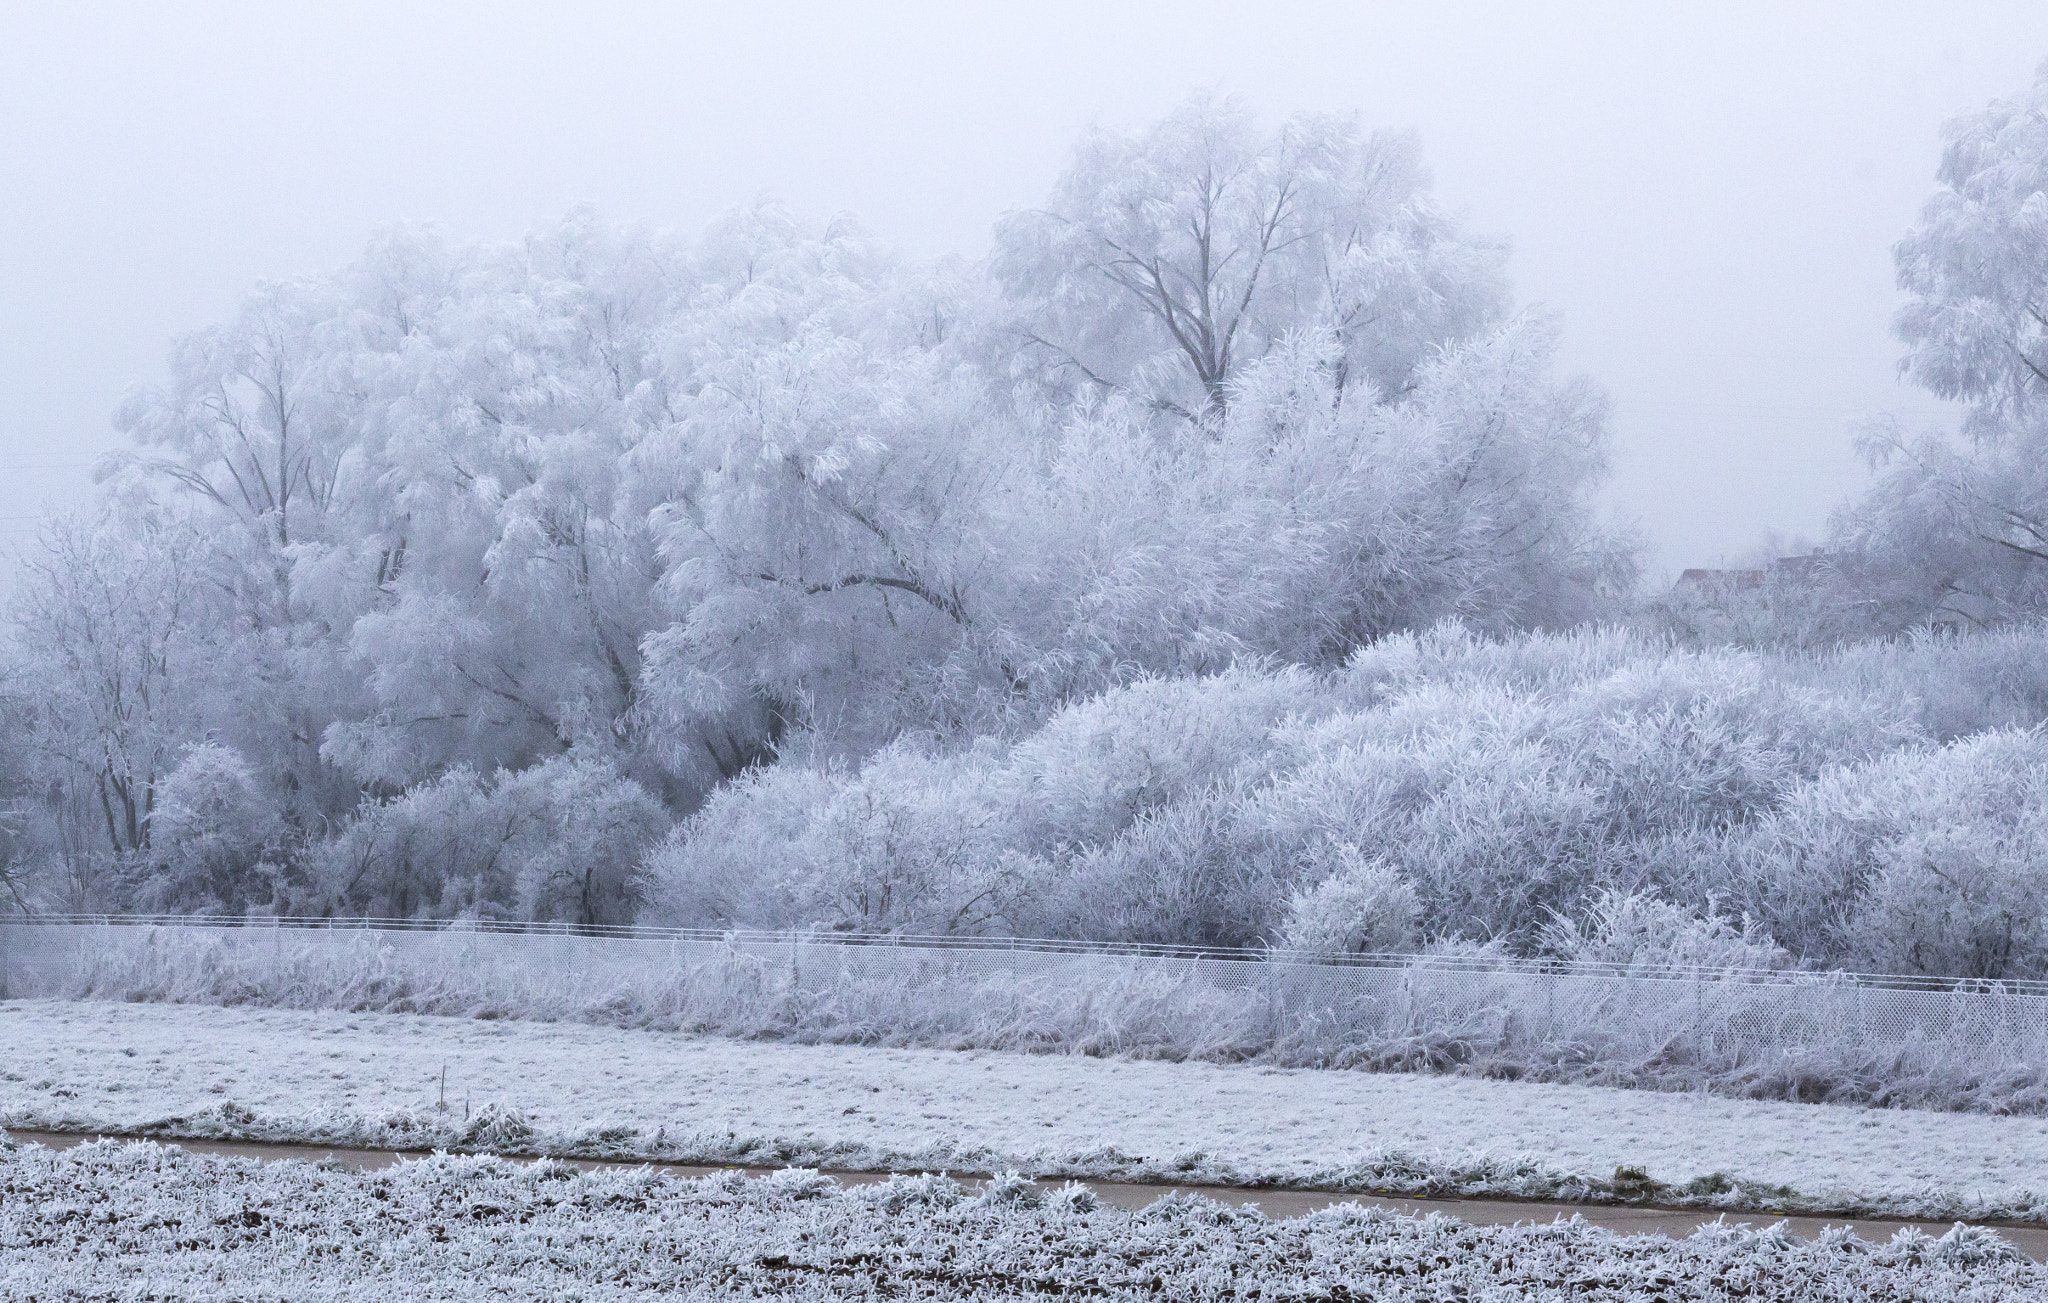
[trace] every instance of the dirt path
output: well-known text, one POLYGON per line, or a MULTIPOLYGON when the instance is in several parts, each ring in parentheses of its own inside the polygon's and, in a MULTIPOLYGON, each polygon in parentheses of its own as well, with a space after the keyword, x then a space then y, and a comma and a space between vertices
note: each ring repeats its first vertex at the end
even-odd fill
MULTIPOLYGON (((1129 1210, 1144 1207, 1174 1188, 1235 1205, 1255 1204, 1270 1217, 1288 1218, 1343 1202, 1356 1202, 1416 1217, 1437 1212, 1477 1225, 1502 1225, 1576 1216, 1623 1234, 1662 1234, 1678 1239, 1721 1217, 1691 1210, 1474 1199, 1409 1199, 1350 1194, 1194 1185, 1168 1186, 1085 1181, 1104 1203, 1129 1210)), ((149 1142, 174 1144, 190 1152, 273 1161, 330 1159, 358 1170, 375 1170, 424 1155, 417 1152, 209 1140, 158 1141, 149 1142)), ((1908 1225, 1939 1236, 1949 1224, 1934 1222, 1727 1214, 1729 1223, 1762 1227, 1783 1220, 1791 1234, 1805 1240, 1828 1226, 1849 1226, 1864 1240, 1883 1241, 1908 1225)), ((2035 1261, 2048 1261, 2048 1227, 1996 1225, 2002 1236, 2035 1261)), ((655 1162, 572 1159, 563 1161, 581 1169, 648 1166, 681 1177, 700 1177, 726 1168, 655 1162)), ((10 1129, 4 1133, 16 1141, 61 1149, 104 1135, 10 1129)), ((888 1173, 835 1171, 828 1174, 848 1185, 887 1181, 888 1173)), ((745 1168, 751 1174, 764 1174, 771 1169, 745 1168)))

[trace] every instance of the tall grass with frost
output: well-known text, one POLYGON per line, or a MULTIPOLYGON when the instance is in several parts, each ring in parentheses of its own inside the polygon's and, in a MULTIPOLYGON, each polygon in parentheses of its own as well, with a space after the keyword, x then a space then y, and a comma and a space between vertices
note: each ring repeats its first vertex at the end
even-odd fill
MULTIPOLYGON (((1701 967, 1692 979, 1646 964, 1639 976, 1536 976, 1468 956, 1365 969, 1286 960, 1208 965, 1134 956, 999 954, 879 946, 703 944, 452 933, 397 934, 121 927, 16 930, 3 995, 562 1021, 804 1043, 964 1048, 1379 1071, 1414 1071, 1880 1105, 2048 1114, 2048 1083, 2039 1042, 1998 1021, 1950 1027, 1946 1035, 1870 1016, 1872 994, 1815 975, 1802 986, 1742 979, 1701 967)), ((1697 935, 1686 941, 1710 960, 1764 953, 1737 934, 1697 935)), ((1608 904, 1652 942, 1677 925, 1627 901, 1608 904)))

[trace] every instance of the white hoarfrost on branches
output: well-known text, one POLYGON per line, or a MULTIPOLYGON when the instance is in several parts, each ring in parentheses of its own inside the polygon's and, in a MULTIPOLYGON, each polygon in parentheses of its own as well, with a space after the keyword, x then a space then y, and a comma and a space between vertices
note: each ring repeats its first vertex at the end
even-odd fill
POLYGON ((1473 338, 1506 315, 1505 245, 1470 237, 1432 203, 1413 136, 1365 132, 1349 119, 1303 116, 1263 131, 1243 105, 1198 96, 1137 137, 1097 130, 1084 137, 1044 208, 1009 215, 998 227, 994 268, 1014 307, 1019 370, 1058 402, 1085 394, 1126 396, 1139 408, 1197 421, 1229 407, 1242 370, 1297 333, 1327 331, 1336 344, 1328 363, 1338 393, 1356 387, 1385 400, 1404 395, 1418 367, 1436 348, 1473 338))
POLYGON ((1937 394, 1969 403, 1975 429, 1988 433, 2048 408, 2048 63, 2028 91, 1947 123, 1937 192, 1896 250, 1900 285, 1911 296, 1895 324, 1909 351, 1903 365, 1908 374, 1937 394))
MULTIPOLYGON (((994 754, 1071 703, 1148 678, 1219 674, 1243 663, 1330 669, 1386 634, 1454 617, 1489 632, 1569 625, 1598 613, 1631 578, 1631 549, 1593 519, 1607 426, 1598 392, 1554 374, 1555 327, 1510 309, 1502 245, 1468 236, 1430 200, 1414 141, 1316 117, 1262 130, 1240 106, 1198 97, 1144 136, 1089 136, 1043 212, 1005 219, 991 260, 906 263, 845 217, 814 225, 764 201, 683 242, 579 211, 511 245, 462 245, 421 227, 387 230, 342 270, 258 287, 231 318, 178 340, 165 383, 135 390, 119 415, 135 446, 100 467, 108 498, 92 524, 53 529, 17 610, 20 708, 60 787, 30 831, 54 903, 185 909, 464 911, 615 920, 632 912, 636 864, 560 889, 522 886, 461 827, 515 776, 568 759, 605 769, 679 816, 776 761, 917 768, 986 740, 994 754), (238 758, 271 813, 179 800, 178 848, 155 848, 149 831, 162 784, 186 754, 238 758), (411 801, 451 819, 443 862, 392 860, 411 801), (89 813, 107 828, 103 845, 79 839, 89 813)), ((1009 846, 988 822, 942 836, 913 802, 872 789, 825 812, 832 874, 737 867, 690 890, 753 897, 856 926, 988 928, 1046 846, 1009 846)), ((1181 868, 1115 924, 1231 937, 1251 926, 1271 885, 1247 879, 1225 918, 1200 918, 1206 846, 1163 822, 1145 832, 1181 868)), ((1087 873, 1136 884, 1150 853, 1091 861, 1087 873)), ((1051 889, 1070 929, 1090 931, 1080 887, 1051 889)))
POLYGON ((1934 393, 1964 405, 1962 440, 1933 433, 1915 438, 1880 420, 1865 433, 1864 449, 1878 471, 1877 482, 1836 524, 1838 550, 1856 559, 1846 576, 1878 613, 1878 628, 1927 623, 1991 624, 2048 610, 2048 337, 2048 64, 2027 91, 1949 122, 1935 195, 1895 251, 1900 288, 1909 296, 1894 325, 1907 350, 1901 371, 1934 393))
POLYGON ((1240 667, 1209 676, 1147 679, 1065 706, 1034 731, 964 750, 900 745, 860 765, 787 763, 719 791, 650 861, 652 917, 681 924, 775 927, 805 924, 1398 952, 1437 942, 1635 964, 1777 968, 1789 962, 1970 977, 2034 977, 2048 961, 2048 938, 2028 908, 2034 733, 2044 718, 2039 633, 2006 634, 1996 646, 1926 644, 1883 665, 1861 651, 1824 659, 1723 650, 1692 652, 1617 631, 1492 640, 1453 625, 1383 639, 1331 672, 1240 667), (1936 908, 1945 875, 1964 882, 1948 898, 1978 914, 1936 908), (1948 694, 1935 733, 1921 715, 1935 692, 1948 694), (1850 804, 1860 783, 1889 793, 1876 803, 1850 804), (887 913, 843 904, 883 893, 887 913), (1878 935, 1894 935, 1910 949, 1876 947, 1878 935))
POLYGON ((1413 950, 1417 941, 1418 900, 1414 889, 1392 865, 1363 855, 1354 844, 1341 843, 1333 847, 1339 866, 1311 888, 1297 890, 1292 898, 1280 938, 1282 947, 1324 953, 1394 954, 1413 950))

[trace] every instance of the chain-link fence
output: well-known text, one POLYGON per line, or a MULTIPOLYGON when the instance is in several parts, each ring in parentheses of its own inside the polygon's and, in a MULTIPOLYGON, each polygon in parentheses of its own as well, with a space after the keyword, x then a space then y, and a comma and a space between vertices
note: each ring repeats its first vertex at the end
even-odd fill
POLYGON ((1481 956, 1320 955, 1014 939, 705 931, 419 921, 64 917, 0 923, 0 996, 76 995, 448 1011, 473 1010, 729 1027, 742 1000, 748 1017, 833 1034, 830 1019, 860 1021, 854 1033, 888 1036, 892 1023, 965 1032, 992 1018, 1036 1019, 1041 1041, 1072 1034, 1083 1009, 1098 1027, 1136 1009, 1182 1027, 1142 1035, 1194 1037, 1199 1020, 1237 1052, 1283 1051, 1292 1061, 1332 1062, 1504 1053, 1541 1047, 1547 1059, 1709 1065, 1718 1071, 1804 1053, 1871 1063, 1908 1055, 1928 1070, 2048 1072, 2048 984, 1943 980, 1888 975, 1543 963, 1481 956))

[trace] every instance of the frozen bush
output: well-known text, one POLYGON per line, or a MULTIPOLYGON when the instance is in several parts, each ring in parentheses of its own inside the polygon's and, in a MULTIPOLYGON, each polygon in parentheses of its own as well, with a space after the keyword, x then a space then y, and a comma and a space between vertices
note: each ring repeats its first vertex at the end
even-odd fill
MULTIPOLYGON (((884 1181, 855 1189, 854 1197, 888 1214, 900 1214, 912 1209, 942 1209, 954 1207, 964 1200, 965 1192, 959 1183, 942 1173, 893 1173, 884 1181)), ((829 1193, 838 1193, 836 1184, 829 1193)))
POLYGON ((1481 685, 1517 693, 1548 694, 1559 692, 1669 654, 1668 645, 1620 627, 1581 628, 1564 633, 1536 633, 1514 638, 1487 638, 1454 621, 1423 630, 1393 634, 1354 653, 1334 685, 1346 709, 1362 710, 1428 683, 1457 689, 1481 685))
POLYGON ((471 769, 457 768, 388 802, 366 802, 337 836, 317 849, 313 862, 316 895, 304 912, 403 918, 457 915, 505 917, 514 896, 513 885, 503 871, 500 855, 507 833, 484 817, 488 799, 484 780, 471 769))
POLYGON ((336 838, 317 849, 311 908, 320 912, 391 917, 471 917, 561 921, 587 926, 630 922, 640 896, 639 863, 670 822, 657 800, 605 762, 571 756, 557 757, 518 774, 501 771, 487 778, 460 768, 388 802, 366 804, 336 838))
POLYGON ((2048 626, 2037 624, 1962 636, 1923 630, 1908 638, 1848 646, 1830 655, 1787 661, 1787 671, 1795 678, 1846 696, 1900 702, 1930 738, 1944 742, 1997 728, 2025 729, 2048 723, 2048 626))
MULTIPOLYGON (((1942 815, 1948 833, 1880 838, 1897 865, 1882 879, 1846 784, 1922 763, 1931 735, 1981 719, 2027 718, 2048 696, 2048 679, 2029 667, 2032 632, 1813 654, 1677 648, 1636 632, 1601 629, 1494 640, 1448 625, 1381 640, 1329 675, 1241 666, 1203 679, 1146 680, 1070 705, 1024 736, 946 748, 898 743, 856 770, 785 766, 743 779, 717 795, 657 857, 661 922, 1035 933, 1093 939, 1242 945, 1409 946, 1417 937, 1498 943, 1514 954, 1543 950, 1545 924, 1578 919, 1587 937, 1622 924, 1635 963, 1667 944, 1674 962, 1772 964, 1777 944, 1804 959, 1997 969, 1989 918, 1972 918, 2018 880, 1973 867, 1969 910, 1949 909, 1944 927, 1985 935, 1967 945, 1931 935, 1932 899, 1908 889, 1964 865, 2017 864, 2030 829, 1964 803, 1942 815), (1891 957, 1866 934, 1851 947, 1846 919, 1876 902, 1922 918, 1917 958, 1891 957), (1368 862, 1405 888, 1413 909, 1371 906, 1380 887, 1357 876, 1368 862), (1971 685, 1930 706, 1948 663, 1971 685), (1753 921, 1729 922, 1719 901, 1753 921)), ((2015 921, 2012 953, 2031 944, 2015 921)))
POLYGON ((233 749, 210 741, 188 747, 181 763, 161 782, 151 819, 148 875, 136 891, 136 903, 147 912, 261 913, 276 909, 283 871, 272 860, 279 857, 284 825, 272 800, 261 789, 248 763, 233 749))
POLYGON ((648 859, 649 904, 640 921, 664 926, 785 927, 804 920, 804 903, 788 894, 791 883, 787 865, 816 812, 831 799, 844 773, 825 767, 788 762, 749 770, 716 791, 698 812, 678 825, 648 859))
POLYGON ((1858 969, 1992 978, 2048 976, 2048 741, 2040 732, 1997 730, 1929 751, 1911 751, 1831 771, 1798 793, 1741 847, 1731 870, 1773 932, 1805 953, 1858 969))
POLYGON ((606 762, 569 757, 555 758, 498 781, 492 804, 525 814, 524 834, 513 847, 518 910, 527 919, 616 926, 633 920, 641 898, 640 865, 649 848, 669 829, 671 821, 657 799, 606 762))
POLYGON ((1426 926, 1430 932, 1478 939, 1525 936, 1549 909, 1567 909, 1608 881, 1608 846, 1602 836, 1602 794, 1559 766, 1538 744, 1493 741, 1488 745, 1426 757, 1433 791, 1383 846, 1383 855, 1424 895, 1426 926))
POLYGON ((1317 680, 1304 672, 1243 669, 1197 680, 1148 680, 1077 704, 1008 749, 990 740, 951 753, 907 739, 883 750, 857 769, 786 764, 748 776, 722 790, 656 855, 650 869, 661 886, 650 919, 674 923, 775 927, 817 924, 861 930, 916 932, 1045 931, 1126 939, 1258 939, 1270 922, 1273 893, 1238 865, 1227 835, 1230 799, 1216 794, 1263 775, 1273 725, 1320 709, 1317 680))
POLYGON ((817 925, 860 931, 916 933, 977 933, 995 928, 1013 901, 1016 832, 1008 779, 989 747, 955 757, 927 751, 906 739, 876 754, 860 771, 787 765, 759 773, 722 790, 653 857, 649 870, 661 893, 651 919, 683 925, 774 927, 817 925))
POLYGON ((1124 833, 1103 845, 1091 846, 1033 865, 1043 893, 1020 912, 1021 930, 1134 942, 1254 947, 1268 939, 1283 898, 1283 886, 1246 838, 1238 815, 1243 791, 1233 787, 1214 790, 1141 815, 1124 833))
POLYGON ((1840 756, 1874 756, 1919 736, 1898 703, 1849 699, 1775 679, 1762 659, 1745 653, 1651 655, 1641 641, 1611 634, 1534 638, 1500 646, 1442 629, 1355 657, 1343 690, 1372 704, 1283 730, 1284 770, 1247 812, 1282 875, 1311 890, 1325 871, 1305 848, 1347 842, 1395 867, 1419 893, 1426 931, 1450 936, 1507 938, 1525 947, 1544 916, 1575 914, 1605 891, 1657 887, 1701 908, 1714 882, 1693 869, 1691 851, 1767 814, 1797 785, 1840 756))
POLYGON ((969 755, 950 764, 898 744, 873 759, 856 781, 841 786, 814 816, 799 846, 787 892, 803 902, 810 919, 857 931, 952 934, 982 932, 1003 915, 1014 885, 1008 855, 1011 827, 1000 776, 982 755, 969 755))
POLYGON ((1281 942, 1285 948, 1330 953, 1399 953, 1414 949, 1419 908, 1415 890, 1390 864, 1364 856, 1353 844, 1341 843, 1332 848, 1339 866, 1312 888, 1293 893, 1281 942))
POLYGON ((1583 923, 1560 917, 1542 932, 1542 945, 1553 954, 1577 962, 1632 966, 1714 969, 1781 969, 1791 965, 1791 956, 1765 933, 1757 921, 1745 915, 1738 924, 1711 910, 1699 916, 1648 893, 1625 893, 1609 889, 1594 901, 1583 923))
POLYGON ((1663 662, 1628 667, 1590 684, 1567 700, 1550 741, 1554 749, 1576 756, 1599 777, 1615 832, 1626 836, 1692 826, 1733 827, 1771 809, 1793 785, 1835 762, 1872 757, 1919 740, 1919 730, 1899 704, 1789 684, 1754 655, 1728 654, 1714 657, 1675 655, 1663 662))
POLYGON ((1133 826, 1140 816, 1242 779, 1263 779, 1270 763, 1275 725, 1290 719, 1315 717, 1329 708, 1316 678, 1300 669, 1286 668, 1270 673, 1244 668, 1201 679, 1143 681, 1070 706, 1012 748, 1009 763, 1015 773, 1029 849, 1040 853, 1067 846, 1103 845, 1133 826))

